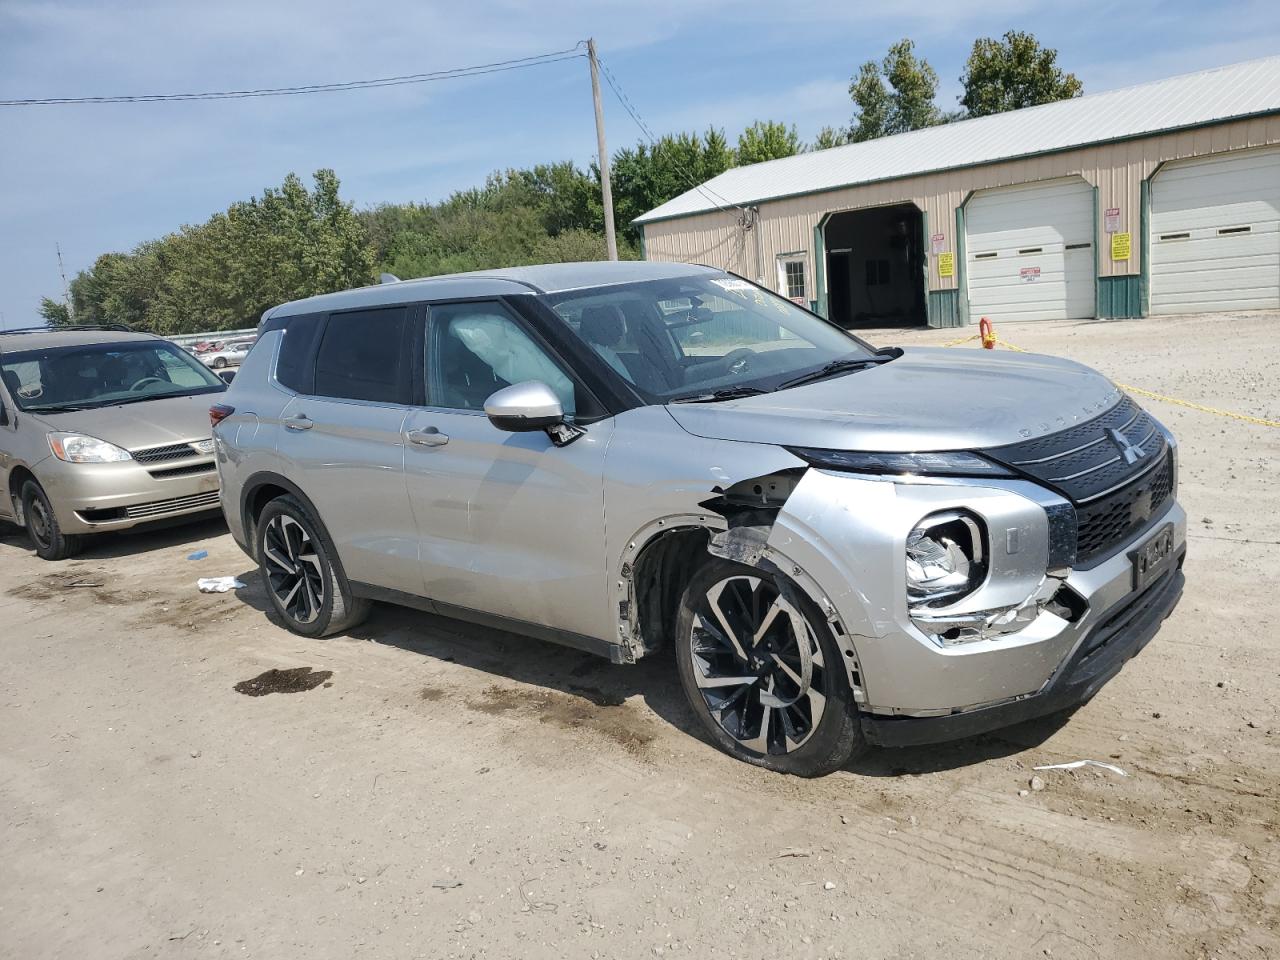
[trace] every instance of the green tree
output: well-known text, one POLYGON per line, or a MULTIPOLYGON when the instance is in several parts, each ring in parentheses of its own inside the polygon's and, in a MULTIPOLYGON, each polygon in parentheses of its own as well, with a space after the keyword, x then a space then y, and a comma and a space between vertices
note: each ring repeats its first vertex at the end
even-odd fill
POLYGON ((635 148, 623 148, 614 155, 611 167, 611 179, 614 195, 615 217, 619 232, 634 242, 638 241, 639 231, 631 224, 634 218, 724 172, 735 164, 735 158, 722 131, 712 127, 705 134, 689 133, 664 136, 652 145, 641 142, 635 148))
POLYGON ((857 108, 850 136, 852 141, 859 142, 939 124, 948 119, 935 104, 938 82, 936 71, 924 60, 915 55, 913 41, 905 38, 890 47, 888 53, 878 65, 874 60, 865 62, 851 81, 849 93, 857 108))
POLYGON ((794 155, 800 152, 802 147, 794 125, 788 127, 785 123, 770 121, 756 121, 746 128, 739 137, 736 153, 737 164, 742 166, 794 155))
POLYGON ((65 326, 72 324, 72 317, 69 305, 65 302, 56 301, 48 297, 42 297, 38 314, 51 326, 65 326))
POLYGON ((1031 33, 1010 30, 1001 39, 981 38, 975 41, 961 81, 965 89, 960 101, 969 117, 978 117, 1081 96, 1082 82, 1073 74, 1064 72, 1057 64, 1057 50, 1042 47, 1031 33))
POLYGON ((807 149, 811 151, 823 150, 842 145, 852 142, 849 130, 826 126, 821 129, 816 136, 814 142, 807 149))

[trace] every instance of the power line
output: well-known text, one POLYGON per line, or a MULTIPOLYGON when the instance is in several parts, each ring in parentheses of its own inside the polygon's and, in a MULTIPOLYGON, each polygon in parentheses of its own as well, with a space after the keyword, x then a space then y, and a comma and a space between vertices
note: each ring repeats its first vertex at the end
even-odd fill
MULTIPOLYGON (((625 110, 652 145, 657 147, 658 139, 621 88, 618 82, 603 60, 597 56, 597 60, 604 73, 606 81, 625 110)), ((745 217, 751 217, 750 211, 719 194, 699 181, 691 174, 678 164, 674 164, 675 168, 692 188, 699 192, 715 206, 719 211, 724 212, 727 205, 736 209, 745 217)))
POLYGON ((253 98, 318 94, 416 84, 496 73, 532 67, 585 57, 582 41, 572 48, 516 59, 418 74, 330 83, 312 84, 286 87, 190 93, 129 95, 82 97, 22 98, 0 100, 0 106, 15 107, 81 104, 85 105, 246 99, 253 98))

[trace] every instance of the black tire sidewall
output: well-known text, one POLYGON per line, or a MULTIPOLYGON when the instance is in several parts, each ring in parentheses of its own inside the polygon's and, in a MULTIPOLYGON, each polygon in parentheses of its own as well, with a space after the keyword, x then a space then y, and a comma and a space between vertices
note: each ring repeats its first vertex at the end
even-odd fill
POLYGON ((825 710, 813 734, 799 749, 784 755, 767 755, 748 750, 721 728, 710 714, 694 679, 690 639, 696 602, 717 582, 731 576, 749 576, 778 582, 782 575, 718 558, 710 558, 690 581, 681 599, 676 622, 675 653, 681 684, 687 699, 701 726, 720 749, 737 759, 783 773, 807 777, 824 775, 838 769, 865 748, 852 689, 848 681, 845 660, 825 619, 804 592, 788 580, 789 592, 800 600, 800 611, 814 631, 827 667, 823 674, 829 678, 829 689, 822 691, 827 699, 825 710))
POLYGON ((323 637, 328 630, 333 616, 335 594, 346 586, 337 567, 327 534, 305 506, 294 497, 284 496, 271 501, 263 509, 257 520, 255 534, 255 553, 258 559, 259 573, 273 610, 284 622, 290 631, 300 635, 315 638, 323 637), (310 623, 301 623, 287 613, 271 588, 263 550, 267 527, 272 519, 280 515, 288 516, 305 528, 310 535, 321 562, 327 587, 319 615, 310 623))
POLYGON ((64 534, 47 495, 36 481, 28 480, 24 485, 21 492, 23 519, 29 541, 35 551, 42 559, 54 561, 64 559, 75 554, 79 548, 80 542, 78 537, 64 534), (32 503, 39 499, 48 523, 48 542, 43 544, 38 539, 31 521, 31 511, 32 503))

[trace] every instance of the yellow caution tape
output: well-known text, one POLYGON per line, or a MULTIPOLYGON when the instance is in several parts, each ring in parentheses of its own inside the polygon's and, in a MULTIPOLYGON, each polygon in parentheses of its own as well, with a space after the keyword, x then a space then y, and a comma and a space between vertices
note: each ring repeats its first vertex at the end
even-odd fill
MULTIPOLYGON (((1160 394, 1131 385, 1117 382, 1116 385, 1122 389, 1145 397, 1207 413, 1261 426, 1280 428, 1280 421, 1267 419, 1220 409, 1160 394)), ((1031 353, 1031 352, 993 335, 992 339, 994 343, 1019 353, 1031 353)), ((980 333, 972 336, 944 343, 945 348, 981 339, 980 333)))

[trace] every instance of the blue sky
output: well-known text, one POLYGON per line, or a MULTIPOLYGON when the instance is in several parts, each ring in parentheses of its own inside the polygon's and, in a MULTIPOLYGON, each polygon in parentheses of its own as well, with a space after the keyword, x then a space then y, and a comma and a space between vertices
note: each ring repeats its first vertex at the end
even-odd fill
MULTIPOLYGON (((1023 28, 1059 50, 1061 63, 1081 76, 1087 93, 1272 54, 1280 37, 1280 4, 1258 0, 1216 3, 1088 0, 1049 3, 1007 0, 872 5, 794 0, 786 4, 720 0, 650 0, 638 5, 594 0, 488 3, 385 0, 368 8, 340 0, 97 0, 0 0, 0 98, 147 93, 291 85, 439 70, 563 49, 594 34, 603 58, 657 133, 717 125, 733 136, 755 118, 794 121, 802 137, 849 120, 848 77, 863 60, 881 57, 888 44, 908 35, 941 75, 941 105, 954 107, 963 63, 974 38, 1023 28)), ((104 252, 129 249, 279 183, 287 173, 333 167, 342 179, 344 195, 361 207, 385 201, 432 200, 479 182, 493 169, 568 158, 585 166, 596 149, 586 62, 577 60, 526 70, 417 86, 315 96, 199 103, 0 108, 0 325, 36 323, 39 297, 61 293, 54 243, 60 243, 70 276, 104 252)), ((607 131, 612 148, 635 143, 641 134, 605 88, 607 131)))

